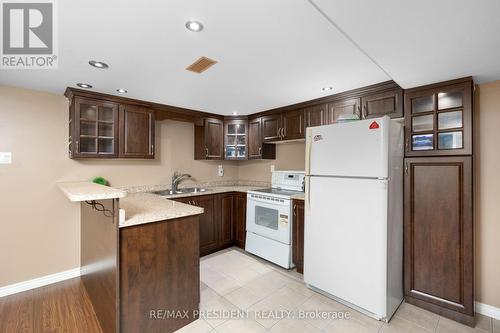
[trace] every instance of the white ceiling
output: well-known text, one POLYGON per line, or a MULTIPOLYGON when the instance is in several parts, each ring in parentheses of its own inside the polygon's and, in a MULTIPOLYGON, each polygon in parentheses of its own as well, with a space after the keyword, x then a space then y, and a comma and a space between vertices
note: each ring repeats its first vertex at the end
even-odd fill
POLYGON ((313 0, 325 13, 320 12, 308 0, 158 0, 143 2, 128 0, 58 1, 59 49, 59 70, 0 70, 0 83, 58 93, 78 82, 91 83, 96 91, 114 94, 117 88, 127 88, 129 97, 221 114, 247 114, 393 79, 405 88, 472 74, 482 82, 500 78, 499 20, 495 17, 500 11, 499 0, 466 1, 462 0, 419 1, 381 0, 313 0), (184 69, 201 55, 215 59, 220 62, 202 74, 190 73, 184 69), (190 19, 202 21, 206 28, 200 34, 187 31, 183 25, 190 19), (110 69, 101 70, 90 67, 87 62, 92 59, 110 64, 110 69), (325 93, 320 89, 325 86, 333 86, 334 90, 325 93), (332 19, 335 24, 326 19, 323 14, 332 19))
POLYGON ((391 0, 311 0, 327 16, 403 88, 409 88, 466 76, 473 76, 476 84, 500 79, 500 0, 417 0, 413 1, 391 0))

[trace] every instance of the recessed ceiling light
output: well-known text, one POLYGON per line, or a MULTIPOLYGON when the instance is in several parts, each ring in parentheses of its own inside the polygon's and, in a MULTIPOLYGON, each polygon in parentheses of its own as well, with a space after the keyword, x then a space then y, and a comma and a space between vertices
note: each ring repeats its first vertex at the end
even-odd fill
POLYGON ((116 90, 118 93, 123 94, 127 93, 128 91, 125 89, 120 88, 116 90))
POLYGON ((235 111, 231 113, 234 115, 236 115, 239 114, 235 111))
POLYGON ((76 85, 81 88, 89 89, 92 88, 92 85, 85 83, 77 83, 76 85))
POLYGON ((195 21, 191 20, 186 22, 185 27, 189 30, 194 32, 198 32, 202 31, 204 27, 203 24, 198 21, 195 21))
POLYGON ((94 67, 101 69, 105 69, 109 68, 108 64, 98 61, 92 60, 88 62, 90 63, 89 64, 94 67))
POLYGON ((328 91, 333 89, 333 87, 329 86, 328 87, 324 87, 323 86, 322 91, 328 91))

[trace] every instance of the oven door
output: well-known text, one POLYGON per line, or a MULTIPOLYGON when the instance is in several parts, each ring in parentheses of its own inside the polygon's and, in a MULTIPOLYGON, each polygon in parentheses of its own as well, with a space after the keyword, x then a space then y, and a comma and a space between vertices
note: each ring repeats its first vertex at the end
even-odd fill
POLYGON ((292 221, 291 216, 291 211, 290 200, 271 197, 264 195, 259 195, 248 193, 247 196, 247 213, 246 230, 267 238, 278 241, 287 245, 291 244, 291 225, 292 221))

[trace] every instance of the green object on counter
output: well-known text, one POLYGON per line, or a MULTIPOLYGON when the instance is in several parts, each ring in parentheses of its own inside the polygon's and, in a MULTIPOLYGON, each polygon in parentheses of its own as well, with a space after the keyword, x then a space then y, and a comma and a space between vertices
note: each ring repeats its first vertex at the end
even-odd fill
POLYGON ((106 186, 109 186, 109 183, 105 178, 101 177, 97 177, 93 179, 93 183, 95 183, 106 186))

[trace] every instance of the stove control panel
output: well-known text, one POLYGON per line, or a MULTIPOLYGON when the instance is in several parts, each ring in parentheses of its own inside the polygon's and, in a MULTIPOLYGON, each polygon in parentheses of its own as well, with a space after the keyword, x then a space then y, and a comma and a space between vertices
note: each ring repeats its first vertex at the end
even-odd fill
POLYGON ((272 188, 278 188, 287 190, 298 191, 303 191, 303 186, 304 182, 305 172, 301 171, 272 171, 272 188))

